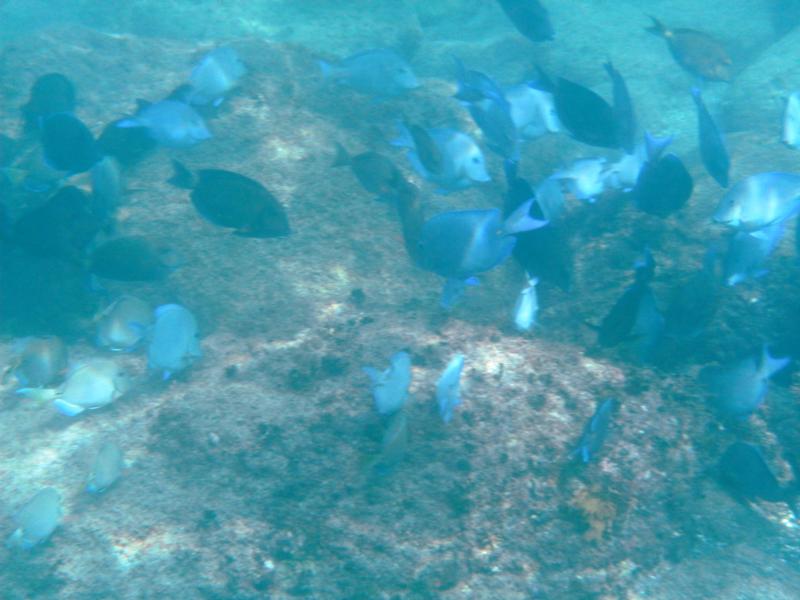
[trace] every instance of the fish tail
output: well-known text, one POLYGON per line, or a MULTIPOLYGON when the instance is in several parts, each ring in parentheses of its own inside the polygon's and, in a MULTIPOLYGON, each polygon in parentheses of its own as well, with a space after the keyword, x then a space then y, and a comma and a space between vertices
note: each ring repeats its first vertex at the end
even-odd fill
POLYGON ((645 30, 651 33, 660 37, 667 37, 670 31, 657 19, 649 14, 649 17, 653 23, 651 27, 644 28, 645 30))
POLYGON ((323 60, 319 60, 318 62, 322 75, 323 79, 327 81, 329 79, 333 76, 333 72, 334 68, 331 64, 323 60))
POLYGON ((178 161, 173 159, 172 163, 174 171, 173 176, 166 181, 176 187, 187 189, 192 189, 194 182, 192 173, 183 164, 178 161))
POLYGON ((331 167, 336 167, 347 166, 351 164, 351 158, 347 151, 340 143, 336 142, 335 147, 336 151, 336 155, 332 164, 331 163, 331 167))

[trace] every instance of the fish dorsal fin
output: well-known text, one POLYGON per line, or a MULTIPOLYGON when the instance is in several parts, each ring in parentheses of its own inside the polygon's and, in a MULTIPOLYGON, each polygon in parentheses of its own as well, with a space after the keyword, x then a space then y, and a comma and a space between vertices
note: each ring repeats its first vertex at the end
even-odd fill
POLYGON ((154 104, 150 101, 142 99, 136 99, 137 111, 140 111, 145 109, 154 104))

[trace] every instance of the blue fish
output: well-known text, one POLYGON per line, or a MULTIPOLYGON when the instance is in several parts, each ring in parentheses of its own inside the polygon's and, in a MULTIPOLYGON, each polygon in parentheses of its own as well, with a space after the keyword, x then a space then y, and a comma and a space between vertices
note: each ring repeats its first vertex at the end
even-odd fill
POLYGON ((193 361, 202 356, 199 340, 196 320, 193 314, 183 306, 175 304, 168 304, 157 307, 155 311, 155 320, 148 349, 148 368, 162 372, 165 380, 175 373, 189 366, 193 361))
POLYGON ((234 49, 227 47, 220 47, 212 50, 203 56, 199 63, 193 68, 189 80, 190 90, 188 94, 188 102, 193 105, 201 106, 211 104, 217 107, 223 100, 225 95, 235 87, 247 70, 234 49))
POLYGON ((738 183, 722 197, 713 215, 714 221, 738 230, 752 232, 758 237, 763 235, 760 230, 776 222, 786 220, 800 212, 800 175, 780 172, 765 172, 750 176, 738 183))
POLYGON ((745 503, 761 499, 771 502, 786 502, 795 513, 794 501, 798 494, 797 484, 787 487, 781 486, 766 461, 760 447, 744 442, 737 441, 728 447, 720 459, 718 467, 721 482, 736 499, 745 503))
POLYGON ((447 424, 452 418, 454 409, 461 403, 460 392, 460 378, 464 363, 464 355, 458 354, 451 359, 439 378, 436 384, 436 397, 441 418, 447 424))
POLYGON ((65 171, 71 174, 81 173, 89 170, 101 157, 97 144, 92 134, 85 124, 76 117, 68 113, 59 113, 43 119, 41 129, 41 142, 43 147, 45 162, 52 168, 59 171, 65 171))
POLYGON ((409 354, 401 351, 391 356, 389 368, 384 371, 379 371, 375 368, 366 366, 361 369, 371 380, 373 387, 372 391, 377 412, 381 415, 390 415, 402 409, 408 399, 408 391, 411 381, 411 362, 409 354))
POLYGON ((707 171, 723 188, 728 187, 729 179, 730 158, 723 137, 706 107, 699 89, 693 86, 691 93, 698 111, 698 130, 701 159, 707 171))
POLYGON ((320 68, 325 79, 334 81, 368 95, 378 98, 385 98, 398 96, 418 87, 419 83, 409 64, 394 51, 386 49, 374 49, 363 51, 344 59, 335 65, 324 61, 319 61, 320 68))
POLYGON ((608 398, 599 403, 593 415, 586 424, 576 449, 569 455, 571 459, 579 458, 584 464, 588 463, 601 448, 606 438, 612 415, 616 405, 615 400, 608 398))
POLYGON ((516 241, 514 234, 544 226, 548 222, 532 218, 529 214, 534 198, 518 207, 504 222, 499 209, 457 211, 447 212, 434 216, 422 225, 418 245, 418 260, 421 267, 447 278, 441 302, 443 307, 450 308, 456 303, 466 285, 475 283, 474 276, 489 270, 506 260, 513 250, 516 241))
POLYGON ((776 248, 785 233, 785 225, 784 221, 778 221, 759 231, 759 236, 755 236, 750 233, 742 231, 736 232, 730 239, 727 253, 724 260, 724 278, 727 285, 732 286, 752 278, 757 278, 767 273, 764 263, 776 248))
POLYGON ((139 102, 140 108, 135 117, 118 121, 116 127, 127 128, 145 127, 152 139, 162 146, 176 148, 187 148, 212 137, 202 117, 188 104, 179 101, 167 99, 151 104, 143 101, 139 102))
POLYGON ((504 101, 504 93, 497 83, 487 75, 481 72, 467 69, 459 58, 454 57, 454 60, 456 69, 457 91, 454 97, 462 102, 467 104, 477 102, 486 99, 491 99, 499 101, 504 101))
POLYGON ((547 9, 537 0, 498 0, 501 7, 518 31, 529 40, 536 42, 552 40, 554 36, 554 32, 547 9))
POLYGON ((692 195, 694 183, 691 176, 680 159, 674 154, 661 155, 663 151, 670 142, 672 138, 658 139, 646 134, 647 160, 641 168, 632 192, 636 205, 644 212, 661 217, 665 217, 683 207, 692 195))
POLYGON ((481 129, 487 144, 490 149, 504 158, 515 161, 519 160, 521 139, 519 132, 511 114, 511 106, 505 99, 487 98, 468 104, 469 112, 477 126, 481 129))

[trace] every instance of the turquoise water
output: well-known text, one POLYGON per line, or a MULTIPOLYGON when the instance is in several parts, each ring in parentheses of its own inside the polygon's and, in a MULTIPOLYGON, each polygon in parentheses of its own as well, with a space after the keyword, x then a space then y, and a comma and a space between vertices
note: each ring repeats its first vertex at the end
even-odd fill
MULTIPOLYGON (((799 88, 797 3, 757 0, 740 2, 546 2, 555 38, 533 42, 519 33, 495 1, 207 2, 46 2, 0 1, 0 120, 2 172, 0 227, 0 364, 8 366, 0 392, 0 532, 5 539, 23 524, 20 510, 44 487, 58 490, 60 518, 33 548, 0 548, 0 598, 548 598, 797 598, 798 525, 786 502, 737 497, 720 484, 718 461, 736 440, 759 445, 786 498, 793 499, 793 459, 800 447, 795 363, 774 374, 763 406, 739 419, 715 411, 700 370, 732 364, 768 344, 774 357, 798 354, 797 256, 793 215, 777 248, 747 281, 728 287, 723 272, 731 230, 710 220, 725 191, 707 174, 699 148, 697 114, 689 89, 697 85, 730 153, 730 186, 756 173, 797 170, 797 150, 780 141, 787 98, 799 88), (511 314, 528 280, 520 264, 503 253, 449 311, 439 307, 443 278, 415 256, 421 220, 450 211, 502 208, 508 196, 503 159, 457 99, 454 56, 507 89, 545 73, 584 85, 611 103, 614 91, 602 64, 611 60, 628 85, 641 135, 675 136, 670 147, 693 179, 691 199, 665 218, 636 209, 635 194, 606 182, 593 203, 578 200, 566 179, 564 213, 546 226, 559 232, 542 253, 563 253, 569 284, 550 273, 539 276, 537 326, 518 332, 511 314), (72 81, 77 95, 73 112, 96 139, 112 121, 137 115, 137 98, 156 103, 188 80, 207 51, 233 48, 246 70, 215 105, 196 107, 212 137, 176 147, 154 146, 120 171, 123 190, 100 222, 84 220, 93 184, 90 174, 45 166, 41 133, 49 114, 25 129, 20 111, 38 77, 57 71, 72 81), (650 354, 638 332, 624 331, 619 344, 600 347, 596 330, 629 286, 646 247, 656 263, 648 288, 662 317, 680 285, 714 291, 687 312, 700 313, 717 297, 719 305, 695 336, 660 337, 650 354), (399 120, 426 128, 453 128, 473 136, 491 180, 441 195, 393 144, 399 120), (324 79, 319 66, 373 48, 391 48, 411 65, 419 87, 379 99, 324 79), (222 169, 260 182, 287 217, 291 234, 271 237, 227 206, 246 194, 225 179, 220 218, 199 200, 203 169, 222 169), (697 29, 730 55, 731 82, 705 81, 680 66, 662 39, 647 32, 652 14, 671 28, 697 29), (21 341, 30 336, 60 336, 70 355, 41 390, 19 395, 21 341), (400 412, 375 407, 367 364, 382 373, 401 349, 411 356, 409 396, 400 412), (199 350, 169 327, 165 335, 179 362, 155 357, 152 308, 180 303, 195 317, 199 350), (376 192, 360 184, 356 167, 331 168, 339 143, 351 154, 378 152, 401 174, 376 192), (145 303, 114 352, 96 343, 114 300, 132 294, 145 303), (441 417, 436 384, 450 359, 464 354, 459 403, 446 424, 441 417), (98 275, 98 248, 111 239, 144 237, 146 245, 114 262, 115 278, 98 275), (118 478, 100 494, 85 491, 98 477, 96 457, 109 441, 125 456, 118 478), (85 191, 86 206, 52 217, 34 213, 69 185, 85 191), (595 446, 580 437, 600 401, 617 400, 606 436, 595 446), (88 363, 111 390, 67 392, 67 382, 88 363), (146 252, 158 275, 131 282, 118 275, 146 252), (709 280, 695 279, 709 247, 720 257, 709 280), (174 160, 190 170, 190 190, 170 184, 174 160), (55 410, 51 395, 87 409, 73 418, 55 410), (107 378, 95 360, 113 360, 125 376, 107 378), (584 442, 593 447, 588 465, 574 451, 584 442)), ((520 143, 518 175, 535 186, 580 159, 603 158, 606 171, 624 156, 622 149, 588 145, 563 128, 520 143)), ((506 241, 515 235, 499 215, 487 234, 506 241)))

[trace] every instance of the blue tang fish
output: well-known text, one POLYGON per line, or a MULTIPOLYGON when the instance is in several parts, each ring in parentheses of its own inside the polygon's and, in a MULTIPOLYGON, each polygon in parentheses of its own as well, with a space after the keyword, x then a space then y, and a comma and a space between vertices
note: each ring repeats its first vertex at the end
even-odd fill
POLYGON ((168 99, 151 104, 143 101, 139 102, 140 108, 135 117, 118 121, 116 126, 122 128, 146 127, 151 138, 164 147, 182 148, 189 147, 212 137, 202 117, 189 105, 183 102, 168 99))
POLYGON ((616 403, 614 399, 606 399, 597 405, 595 412, 586 424, 579 442, 576 449, 570 454, 571 458, 579 458, 584 464, 589 462, 602 446, 605 440, 611 419, 616 403))
POLYGON ((377 412, 382 415, 389 415, 395 413, 403 407, 408 397, 408 391, 411 381, 411 362, 409 354, 401 351, 391 356, 389 368, 384 371, 379 371, 372 367, 363 367, 362 369, 370 379, 373 385, 372 391, 377 412))
POLYGON ((735 229, 757 233, 757 237, 763 234, 758 231, 773 223, 786 220, 800 211, 800 175, 780 172, 766 172, 750 176, 738 183, 722 197, 713 216, 715 221, 735 229))
POLYGON ((730 239, 727 253, 724 260, 724 278, 727 285, 732 286, 751 278, 757 278, 767 273, 764 263, 778 245, 785 231, 785 222, 779 221, 759 230, 759 237, 743 231, 736 232, 730 239))
POLYGON ((192 70, 189 80, 190 90, 188 94, 188 100, 190 104, 201 106, 211 104, 218 106, 223 100, 225 95, 235 87, 247 70, 235 50, 229 47, 219 47, 208 52, 192 70))
POLYGON ((334 81, 367 95, 379 98, 395 97, 420 86, 418 81, 409 64, 394 51, 386 49, 372 49, 360 52, 333 64, 323 61, 319 61, 320 68, 325 79, 334 81))
POLYGON ((59 524, 63 513, 61 505, 61 497, 58 491, 50 486, 41 490, 16 512, 13 518, 18 528, 6 539, 6 546, 11 549, 16 548, 28 550, 48 539, 59 524))
POLYGON ((440 415, 443 421, 447 424, 452 418, 454 409, 461 403, 460 392, 460 378, 464 363, 464 355, 458 354, 451 359, 439 378, 436 384, 436 397, 440 415))
POLYGON ((202 356, 198 335, 197 323, 193 314, 183 306, 175 304, 168 304, 157 307, 155 311, 155 321, 148 349, 148 364, 149 368, 163 372, 163 378, 167 379, 174 373, 186 368, 196 359, 202 356))
POLYGON ((698 131, 701 159, 708 173, 723 187, 727 187, 729 182, 730 158, 722 135, 706 107, 699 89, 695 87, 690 91, 696 105, 698 114, 698 131))

